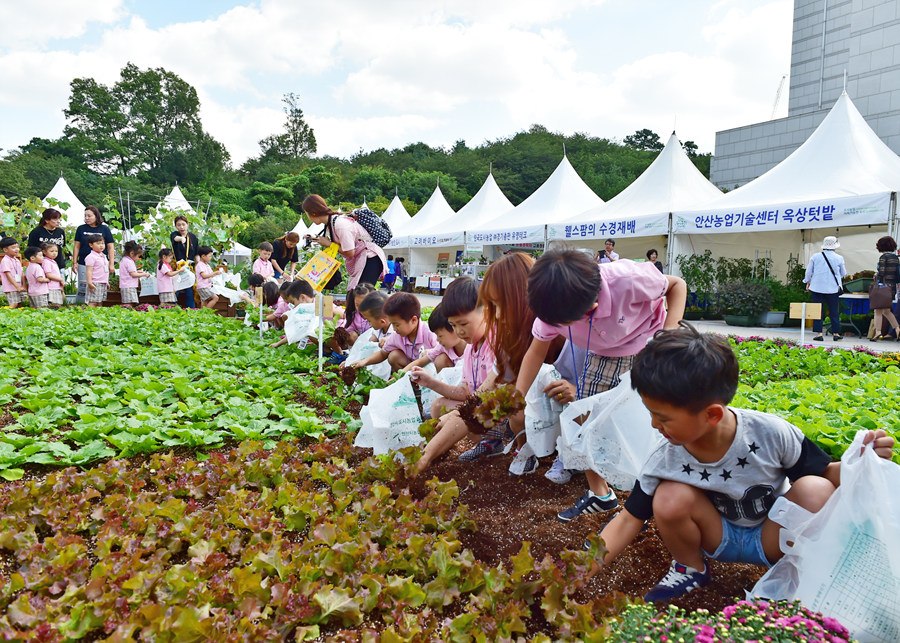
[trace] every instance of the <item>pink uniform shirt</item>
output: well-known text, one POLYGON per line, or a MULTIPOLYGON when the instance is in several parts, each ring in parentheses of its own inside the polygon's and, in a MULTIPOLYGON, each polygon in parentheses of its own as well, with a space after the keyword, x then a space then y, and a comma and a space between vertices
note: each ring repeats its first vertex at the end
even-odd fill
POLYGON ((277 317, 281 317, 289 310, 289 306, 287 302, 283 299, 280 295, 273 310, 273 314, 277 317))
POLYGON ((196 285, 197 289, 209 289, 212 285, 210 278, 203 278, 202 273, 212 273, 214 271, 210 265, 202 260, 198 260, 195 267, 196 281, 196 285))
POLYGON ((598 296, 596 309, 568 327, 548 324, 535 318, 532 331, 533 337, 547 342, 558 336, 569 337, 569 331, 574 344, 595 354, 612 357, 621 357, 637 354, 654 334, 663 327, 666 317, 664 296, 668 288, 668 279, 650 262, 635 263, 627 259, 599 266, 603 284, 598 296))
POLYGON ((131 257, 126 255, 121 260, 119 266, 119 282, 120 288, 137 288, 139 285, 139 279, 135 277, 132 277, 131 273, 138 271, 135 261, 131 257))
POLYGON ((167 276, 168 272, 172 271, 172 267, 165 263, 163 263, 161 268, 158 268, 157 273, 157 289, 159 293, 163 293, 174 292, 174 285, 171 277, 167 276))
POLYGON ((360 334, 372 327, 367 320, 360 314, 356 311, 353 321, 349 325, 345 327, 348 332, 352 331, 360 334))
POLYGON ((496 360, 486 336, 476 350, 476 344, 468 344, 461 359, 462 367, 462 379, 468 385, 470 393, 474 393, 485 381, 493 368, 496 360))
MULTIPOLYGON (((55 260, 44 257, 42 264, 42 267, 46 276, 50 277, 52 275, 61 277, 59 267, 55 260)), ((63 284, 57 281, 51 280, 48 285, 49 290, 63 290, 63 284)))
POLYGON ((26 277, 28 284, 28 292, 29 296, 35 296, 44 295, 49 292, 49 284, 39 282, 38 279, 46 276, 42 266, 36 263, 30 262, 26 270, 26 277))
POLYGON ((254 262, 252 268, 252 272, 261 275, 267 279, 274 276, 274 267, 270 261, 264 261, 260 258, 257 258, 254 262))
POLYGON ((459 360, 462 359, 462 355, 457 355, 456 351, 451 348, 449 350, 439 343, 435 347, 427 351, 428 359, 433 362, 442 354, 443 354, 449 357, 455 366, 459 360))
POLYGON ((402 350, 409 360, 412 361, 419 358, 423 350, 426 351, 433 348, 438 345, 436 337, 424 321, 419 320, 415 340, 412 342, 400 333, 394 332, 388 336, 382 349, 385 353, 389 353, 394 350, 402 350))
POLYGON ((92 250, 90 254, 85 259, 85 266, 92 266, 93 268, 91 279, 94 284, 109 284, 109 260, 105 254, 92 250))
POLYGON ((24 273, 20 260, 16 258, 4 255, 0 261, 0 279, 2 279, 3 292, 16 292, 18 289, 15 284, 23 285, 22 281, 24 273), (13 282, 7 276, 7 272, 12 273, 13 282))

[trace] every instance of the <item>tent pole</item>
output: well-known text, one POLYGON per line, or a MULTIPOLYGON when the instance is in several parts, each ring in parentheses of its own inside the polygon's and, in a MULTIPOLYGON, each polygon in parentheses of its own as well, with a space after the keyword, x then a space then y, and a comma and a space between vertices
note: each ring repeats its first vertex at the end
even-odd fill
POLYGON ((894 237, 894 230, 896 226, 896 222, 895 221, 896 217, 897 203, 897 193, 892 191, 890 199, 890 211, 888 225, 888 236, 894 237))
POLYGON ((674 240, 673 219, 673 215, 670 211, 668 218, 667 247, 666 260, 666 264, 669 270, 669 274, 673 275, 677 273, 674 272, 674 240))

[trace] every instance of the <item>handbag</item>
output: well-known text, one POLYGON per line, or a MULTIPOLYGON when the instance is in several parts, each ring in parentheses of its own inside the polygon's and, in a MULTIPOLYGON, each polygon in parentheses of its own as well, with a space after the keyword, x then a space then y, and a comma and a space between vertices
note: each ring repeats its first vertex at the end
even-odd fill
POLYGON ((869 291, 870 309, 888 309, 892 308, 893 302, 893 289, 889 285, 879 282, 874 282, 870 287, 869 291))
POLYGON ((315 290, 321 292, 331 280, 335 273, 339 270, 341 263, 336 257, 339 246, 333 243, 330 247, 323 251, 317 251, 310 261, 299 271, 298 276, 309 282, 315 290))

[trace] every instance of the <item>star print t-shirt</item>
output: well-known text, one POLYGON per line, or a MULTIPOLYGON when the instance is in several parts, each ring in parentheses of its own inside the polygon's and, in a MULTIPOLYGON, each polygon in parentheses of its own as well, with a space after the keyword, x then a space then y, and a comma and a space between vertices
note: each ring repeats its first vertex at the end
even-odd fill
POLYGON ((739 526, 756 526, 763 522, 776 499, 790 488, 789 482, 805 475, 821 475, 832 459, 801 433, 799 428, 771 414, 729 407, 736 414, 737 426, 733 444, 719 461, 711 463, 698 462, 685 448, 665 441, 649 456, 643 467, 637 483, 625 506, 634 517, 648 519, 652 514, 652 498, 661 480, 667 480, 686 483, 705 492, 721 515, 730 522, 739 526))

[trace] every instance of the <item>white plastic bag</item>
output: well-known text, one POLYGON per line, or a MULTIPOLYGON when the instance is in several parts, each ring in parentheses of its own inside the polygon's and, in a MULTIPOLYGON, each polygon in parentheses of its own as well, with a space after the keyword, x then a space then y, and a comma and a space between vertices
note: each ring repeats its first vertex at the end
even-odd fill
POLYGON ((780 532, 780 546, 785 555, 754 585, 751 595, 773 599, 800 600, 808 608, 839 620, 862 643, 900 641, 900 551, 897 547, 900 534, 900 466, 877 456, 870 445, 860 454, 865 431, 860 431, 841 459, 841 484, 819 512, 813 514, 784 498, 779 498, 768 514, 770 518, 784 527, 780 532))
POLYGON ((157 280, 155 276, 150 276, 148 277, 144 277, 140 279, 140 297, 149 296, 154 296, 158 295, 157 280))
MULTIPOLYGON (((443 369, 440 373, 437 373, 433 363, 430 363, 423 369, 438 380, 451 386, 459 386, 462 382, 462 369, 461 365, 443 369)), ((434 391, 426 387, 421 386, 421 394, 422 406, 424 414, 430 415, 430 409, 433 402, 441 396, 434 391)))
POLYGON ((172 281, 175 291, 178 292, 193 287, 196 282, 195 274, 189 270, 185 270, 178 273, 172 277, 172 281))
POLYGON ((214 293, 228 299, 231 307, 241 302, 240 279, 240 275, 229 273, 220 273, 210 279, 211 285, 210 287, 214 293), (229 284, 234 285, 233 289, 228 287, 229 284))
POLYGON ((552 365, 544 364, 541 368, 526 396, 525 423, 527 442, 537 457, 543 457, 551 454, 556 450, 557 440, 560 434, 560 414, 563 408, 557 399, 548 397, 542 390, 552 382, 563 379, 559 372, 552 365))
POLYGON ((369 402, 360 413, 362 424, 354 442, 357 447, 373 448, 375 456, 403 448, 420 444, 424 440, 417 430, 422 420, 409 376, 407 375, 384 389, 373 389, 370 393, 369 402))
MULTIPOLYGON (((360 334, 356 341, 350 349, 348 356, 344 363, 348 365, 356 361, 364 359, 380 349, 378 342, 372 341, 375 331, 371 328, 360 334)), ((380 363, 367 366, 367 368, 372 374, 385 380, 390 379, 391 373, 390 363, 386 360, 380 363)))
POLYGON ((616 488, 631 490, 647 457, 663 438, 651 425, 651 418, 638 393, 631 388, 630 372, 622 376, 618 386, 600 394, 570 403, 560 414, 561 433, 558 443, 558 451, 566 469, 594 470, 616 488))
POLYGON ((306 312, 306 308, 302 304, 292 309, 287 311, 284 316, 285 319, 284 328, 285 337, 289 344, 301 343, 301 348, 306 345, 308 338, 317 336, 319 323, 318 316, 310 312, 306 312))

